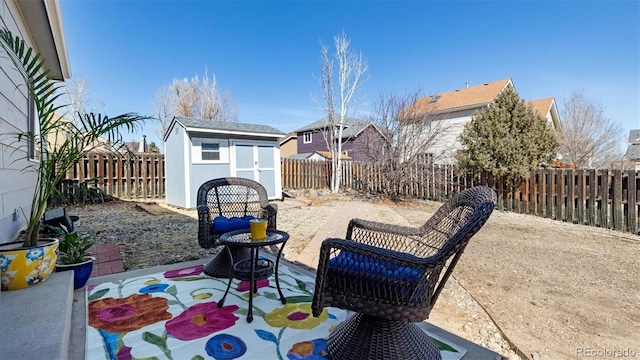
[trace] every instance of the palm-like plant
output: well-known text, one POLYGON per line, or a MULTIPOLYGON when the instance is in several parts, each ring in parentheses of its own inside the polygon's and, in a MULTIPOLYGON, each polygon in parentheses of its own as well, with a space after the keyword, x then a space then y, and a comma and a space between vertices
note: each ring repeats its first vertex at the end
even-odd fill
POLYGON ((132 113, 128 113, 114 117, 92 114, 79 114, 80 121, 76 123, 65 121, 53 114, 63 112, 66 105, 57 105, 56 101, 60 95, 57 83, 49 77, 49 71, 45 68, 43 58, 30 47, 18 36, 14 36, 8 29, 0 29, 0 44, 22 76, 29 95, 33 98, 39 121, 36 131, 25 131, 16 134, 16 144, 20 147, 27 147, 34 143, 39 151, 39 161, 25 167, 24 171, 36 171, 37 181, 27 225, 26 236, 23 247, 37 246, 41 220, 46 210, 49 200, 56 191, 67 173, 77 162, 82 161, 88 152, 105 146, 103 139, 107 139, 108 151, 116 151, 124 146, 120 132, 123 128, 132 133, 143 121, 151 118, 132 113))

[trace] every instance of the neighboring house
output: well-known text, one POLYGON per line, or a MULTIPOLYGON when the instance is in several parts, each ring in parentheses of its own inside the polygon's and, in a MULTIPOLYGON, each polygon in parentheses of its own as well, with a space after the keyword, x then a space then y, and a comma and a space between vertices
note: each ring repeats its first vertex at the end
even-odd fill
MULTIPOLYGON (((451 164, 456 162, 455 157, 456 152, 462 147, 458 139, 466 124, 472 120, 474 114, 492 105, 500 93, 509 88, 515 90, 512 79, 505 79, 428 96, 418 99, 408 110, 413 113, 429 113, 434 119, 426 130, 421 136, 426 139, 430 130, 439 132, 433 139, 425 158, 433 159, 434 162, 439 163, 451 164)), ((537 112, 546 118, 550 126, 558 132, 562 131, 560 119, 556 103, 554 98, 527 101, 537 112)))
MULTIPOLYGON (((23 172, 22 169, 34 162, 36 156, 35 147, 23 148, 16 148, 14 133, 34 130, 38 127, 34 103, 28 95, 23 79, 5 53, 0 50, 0 140, 0 243, 14 240, 20 231, 26 227, 26 223, 23 212, 27 215, 30 211, 31 201, 36 184, 36 175, 32 172, 23 172)), ((43 57, 51 78, 61 81, 71 76, 59 1, 55 0, 36 0, 28 1, 0 0, 0 27, 10 30, 13 34, 21 37, 43 57)))
POLYGON ((295 132, 292 132, 285 135, 280 141, 280 157, 285 158, 297 154, 297 136, 295 132))
POLYGON ((630 130, 629 137, 629 143, 626 155, 628 161, 631 168, 637 170, 635 171, 640 171, 640 129, 636 129, 634 130, 630 130))
POLYGON ((141 140, 138 142, 132 141, 134 142, 125 142, 124 146, 130 151, 134 153, 145 153, 149 152, 149 148, 147 143, 146 140, 146 135, 142 135, 141 140))
MULTIPOLYGON (((367 145, 373 142, 385 141, 380 131, 374 124, 350 118, 346 118, 342 139, 342 152, 356 161, 366 161, 370 159, 366 150, 367 145)), ((324 118, 307 125, 294 131, 297 135, 297 153, 299 154, 330 150, 327 144, 326 135, 328 119, 324 118)))
MULTIPOLYGON (((322 161, 326 161, 332 159, 331 151, 315 151, 311 153, 305 153, 292 155, 287 158, 291 159, 306 160, 322 161)), ((343 153, 341 156, 341 160, 352 160, 351 157, 343 153)))
POLYGON ((269 199, 282 199, 281 166, 279 140, 285 134, 271 126, 263 125, 175 117, 170 124, 163 140, 165 144, 165 165, 166 199, 167 204, 189 209, 197 207, 196 198, 200 185, 209 180, 222 177, 242 177, 257 181, 263 185, 267 191, 269 199))
MULTIPOLYGON (((60 130, 53 133, 49 134, 47 140, 49 149, 55 149, 59 147, 67 138, 67 132, 60 128, 60 130)), ((93 151, 110 151, 111 148, 108 139, 102 136, 101 136, 95 141, 90 146, 93 151)), ((54 121, 59 122, 71 122, 67 118, 60 116, 56 114, 53 114, 54 121)))

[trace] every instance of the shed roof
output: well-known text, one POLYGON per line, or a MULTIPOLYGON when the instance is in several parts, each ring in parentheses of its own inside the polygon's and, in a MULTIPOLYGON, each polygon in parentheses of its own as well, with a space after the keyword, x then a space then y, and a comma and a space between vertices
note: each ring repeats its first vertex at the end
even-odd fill
POLYGON ((278 138, 283 136, 285 133, 269 125, 243 123, 237 122, 225 122, 210 120, 179 117, 174 117, 165 136, 165 141, 176 122, 188 131, 194 132, 215 133, 222 134, 245 135, 253 136, 278 138))

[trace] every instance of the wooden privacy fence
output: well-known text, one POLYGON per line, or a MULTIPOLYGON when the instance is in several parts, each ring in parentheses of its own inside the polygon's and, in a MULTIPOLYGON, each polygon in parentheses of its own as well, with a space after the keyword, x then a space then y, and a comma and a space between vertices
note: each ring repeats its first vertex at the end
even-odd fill
MULTIPOLYGON (((496 190, 498 197, 497 209, 507 211, 535 215, 561 221, 639 233, 640 193, 640 172, 632 170, 609 170, 537 169, 533 171, 529 179, 516 186, 512 186, 503 178, 494 179, 488 172, 474 178, 460 176, 456 167, 451 165, 427 165, 423 164, 403 169, 401 184, 394 189, 400 196, 438 201, 443 201, 460 191, 476 185, 486 185, 496 190)), ((286 159, 282 163, 282 185, 286 189, 325 188, 329 186, 331 168, 328 162, 286 159)), ((373 164, 345 161, 343 165, 341 187, 378 194, 388 193, 389 186, 393 186, 383 175, 379 167, 373 164)))
POLYGON ((164 155, 152 153, 137 154, 133 156, 93 152, 88 154, 82 162, 75 165, 66 175, 62 190, 66 197, 78 197, 83 188, 84 183, 88 189, 98 189, 104 194, 123 199, 135 199, 139 200, 152 199, 160 199, 165 197, 164 155))
MULTIPOLYGON (((493 178, 488 172, 474 178, 462 177, 456 167, 451 165, 420 165, 404 168, 401 181, 388 180, 376 164, 346 161, 342 165, 341 187, 374 194, 390 194, 390 189, 402 197, 423 199, 443 202, 461 190, 477 185, 486 185, 496 190, 498 197, 498 210, 529 214, 561 221, 639 233, 640 193, 640 171, 605 170, 541 169, 533 170, 531 177, 517 186, 511 186, 505 179, 493 178)), ((124 199, 147 200, 165 198, 164 155, 147 153, 131 157, 98 153, 91 153, 68 173, 62 189, 67 194, 76 195, 85 183, 89 189, 97 189, 105 194, 124 199)), ((331 163, 322 161, 282 159, 282 185, 284 189, 316 189, 329 187, 331 163)))

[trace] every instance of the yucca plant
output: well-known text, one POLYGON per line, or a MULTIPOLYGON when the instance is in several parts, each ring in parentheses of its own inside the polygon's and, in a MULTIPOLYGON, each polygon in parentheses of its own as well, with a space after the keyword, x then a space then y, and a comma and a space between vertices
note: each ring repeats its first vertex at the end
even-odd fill
POLYGON ((0 45, 23 78, 28 94, 33 98, 38 118, 37 131, 26 131, 17 133, 15 139, 16 147, 27 147, 34 143, 39 154, 38 162, 25 167, 24 171, 33 171, 37 173, 37 182, 27 223, 26 236, 23 247, 37 246, 41 221, 49 201, 58 188, 67 173, 77 162, 82 161, 87 153, 98 148, 113 152, 122 148, 124 143, 119 131, 126 129, 128 133, 136 130, 148 117, 132 113, 128 113, 111 118, 98 114, 79 114, 77 123, 63 120, 54 114, 64 114, 66 105, 57 105, 57 101, 60 96, 60 85, 49 77, 49 71, 44 65, 44 59, 31 48, 18 36, 14 36, 8 29, 0 29, 0 45), (102 139, 107 139, 106 145, 102 139))

